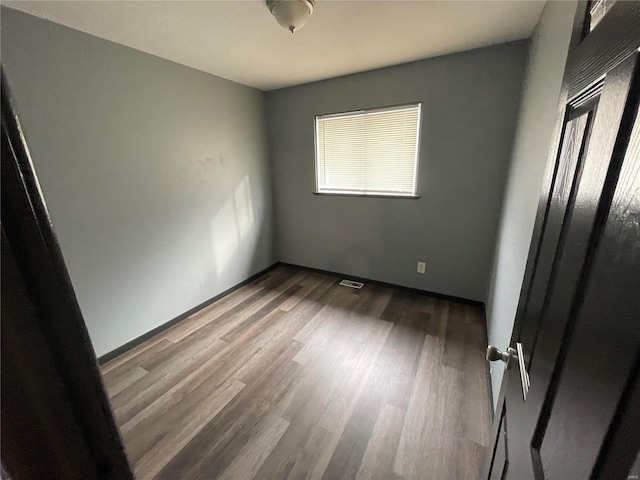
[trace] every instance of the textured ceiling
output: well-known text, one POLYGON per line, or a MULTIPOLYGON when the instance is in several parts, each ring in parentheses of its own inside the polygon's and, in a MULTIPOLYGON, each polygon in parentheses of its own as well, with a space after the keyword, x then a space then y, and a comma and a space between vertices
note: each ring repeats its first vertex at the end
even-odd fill
POLYGON ((256 88, 268 90, 382 67, 529 37, 539 19, 545 1, 354 1, 318 0, 313 15, 301 30, 292 35, 278 25, 263 2, 258 0, 234 1, 9 1, 2 4, 54 22, 256 88))

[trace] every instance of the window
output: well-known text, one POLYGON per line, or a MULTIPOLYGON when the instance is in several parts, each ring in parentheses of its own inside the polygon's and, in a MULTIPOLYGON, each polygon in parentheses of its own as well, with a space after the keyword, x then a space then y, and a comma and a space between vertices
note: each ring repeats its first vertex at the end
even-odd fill
POLYGON ((317 193, 330 193, 364 195, 416 196, 416 184, 421 104, 402 106, 316 116, 316 181, 317 193))

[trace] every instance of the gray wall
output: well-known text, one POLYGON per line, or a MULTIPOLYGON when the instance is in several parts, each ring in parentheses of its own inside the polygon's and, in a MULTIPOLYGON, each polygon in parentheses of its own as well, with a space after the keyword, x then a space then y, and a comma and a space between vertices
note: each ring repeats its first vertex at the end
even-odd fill
POLYGON ((492 262, 500 210, 517 116, 527 48, 526 42, 517 42, 269 92, 267 98, 276 223, 277 256, 279 260, 476 300, 485 300, 492 262), (423 121, 419 161, 418 200, 327 196, 315 196, 314 145, 314 115, 412 102, 423 101, 423 121), (426 261, 426 275, 416 274, 416 261, 426 261))
POLYGON ((1 29, 2 57, 35 165, 81 308, 98 356, 103 354, 182 313, 273 263, 270 188, 263 93, 153 56, 3 7, 1 29))
MULTIPOLYGON (((509 343, 525 269, 542 181, 556 116, 563 72, 568 50, 576 4, 572 1, 560 2, 547 2, 533 37, 525 80, 522 103, 511 166, 506 190, 487 306, 487 316, 489 343, 501 349, 506 348, 509 343)), ((504 370, 500 365, 493 365, 491 373, 494 403, 497 399, 504 370)))

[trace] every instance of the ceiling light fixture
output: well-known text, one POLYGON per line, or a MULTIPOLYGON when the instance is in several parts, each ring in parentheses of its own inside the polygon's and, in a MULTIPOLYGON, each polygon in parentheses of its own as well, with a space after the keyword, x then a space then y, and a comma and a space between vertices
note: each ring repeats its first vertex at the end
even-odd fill
POLYGON ((266 0, 267 7, 280 25, 293 33, 301 28, 306 22, 313 12, 315 3, 315 0, 266 0))

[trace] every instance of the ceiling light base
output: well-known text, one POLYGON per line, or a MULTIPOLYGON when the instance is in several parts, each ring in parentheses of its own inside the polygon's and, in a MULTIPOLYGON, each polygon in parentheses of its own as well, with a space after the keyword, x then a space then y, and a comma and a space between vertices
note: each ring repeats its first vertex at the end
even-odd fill
POLYGON ((280 25, 293 33, 301 28, 306 22, 313 12, 315 5, 315 0, 266 0, 266 4, 272 14, 280 25))

